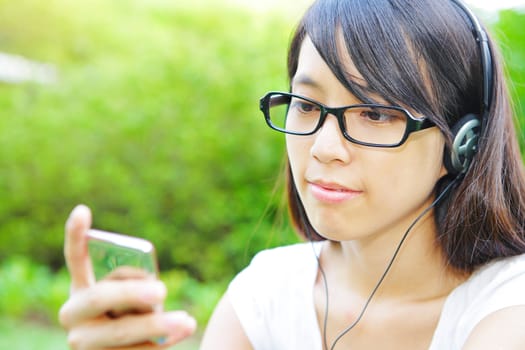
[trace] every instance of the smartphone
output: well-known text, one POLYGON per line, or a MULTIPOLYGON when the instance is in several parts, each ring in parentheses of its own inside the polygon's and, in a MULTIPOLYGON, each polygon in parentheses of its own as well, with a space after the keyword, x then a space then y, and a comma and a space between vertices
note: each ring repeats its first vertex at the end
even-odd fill
MULTIPOLYGON (((118 268, 124 266, 141 269, 148 275, 155 278, 159 277, 158 265, 154 245, 149 241, 141 238, 110 232, 94 229, 90 229, 87 234, 88 238, 88 250, 91 260, 96 280, 102 279, 118 268)), ((109 314, 113 317, 117 317, 127 313, 139 313, 153 311, 159 312, 163 309, 162 305, 155 305, 152 310, 112 310, 109 314)), ((157 337, 150 340, 155 343, 161 345, 166 341, 166 337, 157 337)))
POLYGON ((119 267, 124 266, 141 269, 153 277, 158 278, 158 265, 154 245, 149 241, 141 238, 110 232, 103 231, 91 228, 88 232, 88 249, 96 279, 99 280, 105 277, 119 267))

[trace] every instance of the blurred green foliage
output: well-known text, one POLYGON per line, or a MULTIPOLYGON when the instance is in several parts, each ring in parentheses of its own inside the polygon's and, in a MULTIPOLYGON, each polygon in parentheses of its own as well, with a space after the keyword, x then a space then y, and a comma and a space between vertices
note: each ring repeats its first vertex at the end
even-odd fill
POLYGON ((525 32, 523 29, 523 24, 525 20, 525 7, 522 11, 504 10, 499 12, 499 20, 493 25, 492 30, 498 42, 504 57, 509 78, 509 88, 514 98, 517 124, 521 143, 522 154, 525 154, 525 58, 525 32))
MULTIPOLYGON (((56 324, 58 312, 61 306, 68 297, 70 280, 65 268, 55 273, 47 266, 40 264, 35 264, 29 257, 13 256, 2 261, 0 268, 1 285, 0 292, 0 327, 1 320, 6 318, 24 320, 35 323, 49 325, 56 324)), ((165 304, 167 310, 184 309, 193 315, 201 326, 205 325, 215 305, 224 291, 225 284, 220 282, 201 283, 190 276, 187 272, 173 269, 169 271, 162 271, 160 277, 167 287, 169 291, 165 304)))
POLYGON ((161 269, 177 268, 187 271, 198 280, 215 281, 226 280, 248 262, 253 253, 262 248, 296 240, 281 217, 281 196, 272 195, 284 155, 282 137, 268 130, 258 107, 258 99, 266 90, 286 88, 285 65, 286 45, 291 28, 282 18, 258 15, 245 9, 222 7, 209 1, 210 6, 185 5, 164 1, 49 1, 24 0, 14 3, 2 0, 0 16, 1 50, 22 54, 33 59, 57 64, 60 76, 57 84, 45 86, 33 84, 0 86, 1 129, 0 138, 0 191, 2 195, 0 206, 0 259, 15 253, 30 256, 36 261, 58 267, 63 265, 62 250, 64 220, 76 203, 84 202, 94 210, 94 227, 146 237, 158 246, 161 269))
POLYGON ((53 275, 47 266, 33 264, 28 258, 22 257, 12 257, 4 260, 0 266, 0 273, 2 286, 0 289, 0 307, 2 317, 9 316, 15 318, 26 319, 46 323, 55 320, 59 307, 63 302, 69 290, 69 280, 65 271, 53 275))
MULTIPOLYGON (((287 45, 296 17, 288 14, 262 13, 222 4, 220 0, 171 1, 167 0, 46 0, 0 0, 0 51, 22 55, 31 59, 54 64, 58 68, 59 80, 53 85, 23 84, 0 84, 0 194, 0 309, 7 314, 30 318, 33 311, 46 319, 52 318, 67 295, 67 276, 62 269, 63 226, 69 212, 78 203, 86 203, 94 211, 94 227, 149 238, 157 246, 163 278, 170 290, 169 308, 185 308, 204 321, 229 279, 247 263, 257 250, 298 240, 288 225, 281 195, 282 185, 283 137, 267 128, 258 107, 258 100, 266 91, 287 89, 285 61, 287 45)), ((506 58, 522 132, 525 128, 525 37, 521 28, 525 13, 504 10, 493 27, 506 58)))

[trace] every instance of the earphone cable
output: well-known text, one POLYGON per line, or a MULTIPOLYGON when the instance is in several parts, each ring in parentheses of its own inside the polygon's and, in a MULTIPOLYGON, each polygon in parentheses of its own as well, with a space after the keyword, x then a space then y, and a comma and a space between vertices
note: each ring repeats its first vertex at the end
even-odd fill
POLYGON ((360 322, 374 296, 385 279, 400 251, 403 244, 414 226, 432 209, 437 205, 445 195, 457 182, 461 178, 461 174, 454 178, 425 210, 416 217, 416 218, 404 233, 393 254, 387 266, 365 303, 361 311, 355 321, 342 331, 339 334, 334 340, 328 349, 327 333, 327 329, 329 306, 329 302, 328 285, 325 273, 321 265, 319 256, 315 249, 309 227, 306 223, 305 213, 301 212, 301 218, 306 235, 311 242, 321 275, 323 281, 325 293, 325 310, 323 324, 323 336, 324 348, 327 349, 334 350, 338 342, 360 322))
MULTIPOLYGON (((328 344, 326 331, 327 327, 328 317, 328 311, 329 307, 328 302, 329 302, 328 293, 328 287, 326 275, 320 261, 320 257, 318 253, 315 249, 314 242, 311 238, 311 234, 310 231, 306 225, 304 225, 307 236, 311 243, 315 258, 316 258, 319 271, 322 277, 323 284, 325 296, 325 310, 323 318, 323 338, 324 348, 328 350, 327 344, 328 344)), ((303 215, 301 215, 302 220, 304 221, 303 215)))

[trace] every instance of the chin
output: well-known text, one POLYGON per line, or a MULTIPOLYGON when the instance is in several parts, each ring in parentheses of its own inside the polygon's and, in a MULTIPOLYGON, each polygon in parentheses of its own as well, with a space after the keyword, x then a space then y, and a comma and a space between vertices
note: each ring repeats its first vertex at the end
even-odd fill
POLYGON ((346 230, 342 233, 340 227, 336 228, 331 225, 313 225, 315 232, 320 236, 328 240, 333 241, 343 241, 352 240, 358 237, 351 235, 351 233, 346 230))

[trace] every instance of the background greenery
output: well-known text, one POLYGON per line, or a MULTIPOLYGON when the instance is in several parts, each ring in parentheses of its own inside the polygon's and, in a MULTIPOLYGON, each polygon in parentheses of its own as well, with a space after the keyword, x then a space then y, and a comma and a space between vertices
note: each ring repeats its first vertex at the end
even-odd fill
MULTIPOLYGON (((188 4, 162 1, 90 1, 76 2, 64 0, 45 2, 25 0, 16 3, 1 1, 0 28, 2 50, 57 65, 60 80, 54 85, 0 85, 0 106, 2 110, 0 144, 0 193, 0 259, 5 263, 2 282, 15 291, 23 288, 25 282, 21 277, 18 286, 12 281, 20 270, 30 270, 28 260, 19 257, 31 257, 31 262, 49 269, 43 276, 51 276, 63 266, 62 247, 64 222, 70 210, 81 201, 93 209, 95 227, 145 237, 157 244, 160 263, 174 301, 200 299, 191 309, 202 319, 201 307, 208 311, 232 275, 246 264, 254 253, 262 248, 296 240, 279 212, 281 197, 273 194, 282 160, 282 138, 266 129, 258 108, 258 98, 271 88, 281 89, 286 86, 284 60, 291 24, 276 16, 262 15, 237 7, 220 6, 212 1, 188 4)), ((39 289, 25 301, 42 300, 44 305, 59 305, 68 289, 65 283, 54 283, 41 276, 42 268, 29 272, 26 281, 39 289), (58 296, 51 304, 46 290, 51 284, 57 287, 58 296)), ((42 310, 25 310, 23 299, 18 304, 4 299, 6 309, 17 316, 42 310)))
MULTIPOLYGON (((0 0, 0 51, 18 54, 39 61, 52 63, 58 68, 59 78, 56 84, 0 84, 0 194, 0 314, 19 321, 0 322, 0 333, 10 334, 18 328, 19 322, 36 321, 42 324, 56 325, 56 311, 67 296, 69 280, 63 268, 62 248, 64 223, 71 209, 80 201, 92 207, 95 227, 144 237, 153 241, 158 249, 163 279, 171 290, 167 307, 188 309, 204 324, 214 304, 233 275, 249 262, 254 253, 264 248, 296 241, 288 225, 280 193, 283 152, 282 137, 268 130, 258 109, 258 98, 269 90, 286 89, 285 58, 288 40, 296 18, 290 11, 262 12, 213 0, 179 1, 144 0, 82 1, 60 0, 0 0)), ((512 90, 518 101, 525 101, 525 34, 521 29, 525 13, 504 10, 491 25, 502 47, 513 83, 512 90)), ((525 104, 515 105, 525 131, 525 104)))

